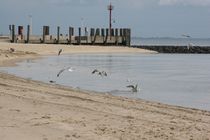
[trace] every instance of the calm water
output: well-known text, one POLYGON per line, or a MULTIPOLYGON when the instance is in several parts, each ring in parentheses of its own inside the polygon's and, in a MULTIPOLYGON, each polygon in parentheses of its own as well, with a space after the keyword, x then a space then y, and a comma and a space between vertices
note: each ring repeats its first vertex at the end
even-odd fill
POLYGON ((160 102, 170 104, 196 108, 210 110, 210 55, 195 55, 173 54, 99 54, 97 55, 89 54, 75 55, 49 56, 39 60, 29 60, 19 63, 19 66, 10 68, 0 68, 1 71, 5 71, 20 76, 46 82, 53 80, 58 84, 62 84, 76 88, 101 92, 108 92, 114 95, 124 96, 134 98, 138 98, 160 102), (108 74, 107 78, 92 74, 91 73, 95 68, 106 71, 108 74), (66 71, 61 74, 60 77, 55 77, 59 70, 70 65, 75 69, 73 72, 66 71), (140 89, 138 93, 132 93, 126 86, 130 84, 138 84, 140 89))
POLYGON ((134 45, 179 45, 177 46, 181 45, 185 45, 192 44, 196 46, 196 45, 199 46, 210 46, 210 39, 208 38, 204 39, 194 38, 132 38, 131 44, 134 45))

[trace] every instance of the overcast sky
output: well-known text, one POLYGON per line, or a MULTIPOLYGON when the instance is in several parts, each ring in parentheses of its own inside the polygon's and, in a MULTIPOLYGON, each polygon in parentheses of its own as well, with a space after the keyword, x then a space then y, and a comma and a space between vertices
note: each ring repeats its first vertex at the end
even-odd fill
MULTIPOLYGON (((210 0, 111 0, 111 1, 114 6, 113 17, 113 27, 124 27, 132 29, 132 36, 143 37, 181 37, 181 34, 188 34, 195 38, 210 38, 210 0)), ((56 31, 56 26, 60 25, 64 35, 68 29, 67 27, 70 26, 78 27, 83 25, 89 27, 108 27, 108 14, 107 5, 111 2, 108 0, 0 0, 0 33, 8 34, 8 24, 23 25, 25 26, 30 23, 28 15, 32 15, 33 19, 33 33, 37 34, 41 34, 41 27, 44 25, 50 25, 51 34, 56 31)))

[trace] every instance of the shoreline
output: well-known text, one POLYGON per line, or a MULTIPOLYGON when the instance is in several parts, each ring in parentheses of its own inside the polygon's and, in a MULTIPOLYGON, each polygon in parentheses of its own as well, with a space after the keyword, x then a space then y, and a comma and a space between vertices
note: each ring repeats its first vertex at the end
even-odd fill
MULTIPOLYGON (((210 135, 210 112, 208 111, 190 108, 168 105, 160 103, 142 100, 143 99, 131 99, 123 97, 118 97, 106 94, 106 95, 77 90, 68 87, 40 82, 27 79, 0 72, 0 136, 3 140, 14 139, 30 140, 41 139, 64 139, 80 139, 78 140, 87 139, 121 139, 125 140, 130 139, 209 139, 210 135)), ((36 45, 26 48, 26 46, 19 46, 15 44, 9 44, 5 45, 0 43, 0 65, 4 64, 4 60, 8 62, 13 59, 31 57, 37 58, 43 55, 55 55, 60 47, 65 50, 63 54, 83 52, 84 53, 95 49, 95 47, 91 48, 87 51, 87 46, 84 51, 77 46, 69 49, 64 46, 56 45, 51 49, 52 45, 37 46, 39 47, 35 49, 36 45), (20 52, 15 54, 6 51, 11 47, 20 52), (8 57, 4 58, 6 54, 8 57)), ((113 48, 101 47, 93 53, 121 51, 122 52, 135 53, 138 49, 126 48, 113 48)), ((141 53, 149 53, 148 51, 144 52, 143 49, 141 53)))
POLYGON ((101 53, 99 54, 108 53, 119 53, 117 54, 124 53, 134 53, 155 54, 158 52, 154 51, 136 48, 132 48, 121 46, 122 47, 118 46, 117 47, 113 46, 100 46, 76 45, 78 46, 70 45, 66 45, 46 44, 26 44, 14 43, 10 43, 0 42, 0 68, 1 66, 10 65, 14 65, 16 61, 20 61, 23 59, 32 58, 30 59, 51 55, 57 55, 59 50, 59 49, 63 49, 61 54, 90 54, 101 53), (11 48, 15 48, 15 53, 11 53, 9 49, 11 48))

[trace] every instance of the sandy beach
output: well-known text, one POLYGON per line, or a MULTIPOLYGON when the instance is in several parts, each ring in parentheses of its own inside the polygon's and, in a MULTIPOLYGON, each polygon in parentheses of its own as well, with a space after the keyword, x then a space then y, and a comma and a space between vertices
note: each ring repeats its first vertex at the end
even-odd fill
MULTIPOLYGON (((23 78, 0 72, 0 140, 7 140, 89 140, 153 140, 175 139, 192 140, 210 140, 210 112, 196 109, 167 105, 159 103, 147 101, 139 99, 130 99, 122 97, 117 97, 107 94, 92 93, 73 89, 64 86, 45 83, 23 78)), ((8 66, 13 65, 18 61, 28 58, 38 58, 44 55, 57 55, 59 49, 63 50, 62 54, 81 53, 157 53, 141 49, 124 47, 110 47, 88 46, 51 45, 23 44, 0 43, 0 66, 8 66), (9 49, 14 48, 14 53, 9 49)))

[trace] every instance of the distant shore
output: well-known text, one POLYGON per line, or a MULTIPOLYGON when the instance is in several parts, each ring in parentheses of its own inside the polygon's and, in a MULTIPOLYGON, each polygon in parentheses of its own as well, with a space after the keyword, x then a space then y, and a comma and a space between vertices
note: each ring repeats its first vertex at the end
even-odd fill
MULTIPOLYGON (((106 95, 81 91, 58 85, 45 83, 22 78, 8 74, 0 72, 0 136, 2 140, 18 139, 25 140, 58 140, 56 139, 65 140, 71 139, 86 140, 113 139, 119 140, 138 139, 187 139, 204 139, 206 140, 210 138, 210 112, 202 110, 174 106, 137 99, 130 99, 123 97, 117 97, 107 94, 106 95)), ((14 65, 16 61, 20 61, 20 59, 33 58, 38 58, 44 55, 57 55, 59 49, 63 50, 61 54, 82 53, 158 53, 156 52, 137 48, 119 47, 79 46, 57 45, 46 45, 0 43, 0 66, 14 65), (10 49, 12 47, 14 51, 10 49)))

